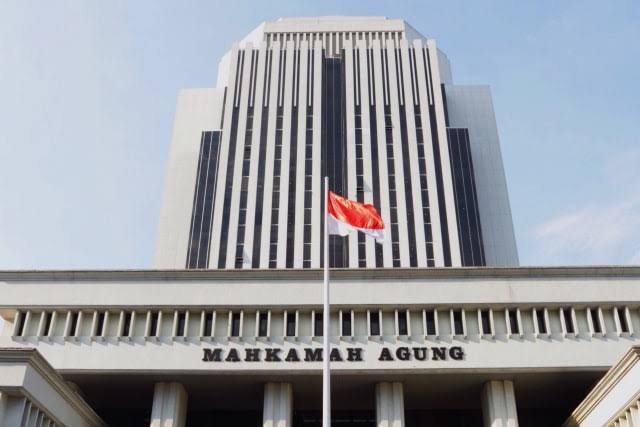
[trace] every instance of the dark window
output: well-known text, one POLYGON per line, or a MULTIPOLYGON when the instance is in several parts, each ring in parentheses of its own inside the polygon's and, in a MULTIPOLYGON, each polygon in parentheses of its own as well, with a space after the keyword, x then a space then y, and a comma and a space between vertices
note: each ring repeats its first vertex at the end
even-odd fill
POLYGON ((435 312, 433 311, 427 311, 425 312, 426 320, 426 335, 436 335, 436 331, 435 312))
POLYGON ((16 336, 23 336, 24 332, 25 322, 25 313, 19 311, 17 316, 16 323, 17 321, 16 328, 16 336))
POLYGON ((485 266, 485 258, 475 182, 468 129, 448 128, 447 132, 452 178, 453 178, 454 196, 460 248, 463 266, 485 266))
POLYGON ((575 333, 575 327, 573 321, 572 315, 572 311, 570 308, 562 309, 564 320, 566 333, 575 333))
POLYGON ((239 312, 234 312, 233 314, 232 312, 231 325, 231 336, 234 337, 238 337, 240 334, 240 321, 241 317, 239 312))
MULTIPOLYGON (((378 171, 379 164, 378 153, 377 129, 376 106, 371 104, 369 107, 370 121, 369 119, 370 127, 370 133, 371 143, 370 147, 371 151, 371 165, 373 171, 378 171)), ((380 179, 378 173, 372 173, 373 187, 373 200, 374 204, 378 209, 381 207, 380 196, 380 179)), ((383 256, 382 245, 376 244, 375 247, 375 263, 376 267, 383 267, 383 256)), ((371 76, 375 76, 375 68, 371 66, 371 76)))
POLYGON ((629 326, 626 315, 626 310, 623 308, 616 308, 617 313, 618 315, 620 326, 620 331, 624 333, 626 333, 630 332, 629 326))
POLYGON ((268 313, 264 313, 262 311, 259 315, 259 319, 258 336, 262 337, 266 337, 268 333, 268 313))
POLYGON ((43 332, 45 336, 50 336, 51 332, 52 312, 44 312, 43 314, 45 317, 44 324, 44 328, 43 332))
POLYGON ((69 333, 69 336, 76 336, 77 329, 79 317, 79 313, 75 312, 76 313, 73 313, 71 317, 71 321, 69 333))
MULTIPOLYGON (((104 334, 104 327, 106 315, 106 312, 100 312, 97 317, 96 335, 99 336, 103 336, 104 334)), ((48 327, 47 330, 48 332, 48 327)))
MULTIPOLYGON (((353 166, 348 165, 346 161, 346 128, 345 115, 346 111, 345 86, 345 68, 342 56, 335 58, 323 57, 322 91, 323 97, 321 123, 322 121, 321 136, 322 141, 321 166, 322 176, 329 176, 331 190, 342 195, 347 195, 347 182, 348 168, 353 166)), ((329 235, 329 266, 333 268, 348 267, 348 237, 329 235)), ((324 233, 322 233, 320 245, 323 245, 324 233)))
POLYGON ((153 312, 152 314, 151 312, 151 316, 150 323, 151 321, 149 333, 151 337, 155 337, 159 336, 159 313, 157 312, 153 312))
POLYGON ((542 334, 546 334, 548 331, 547 332, 547 327, 545 315, 543 310, 536 310, 536 319, 537 323, 538 333, 542 334))
POLYGON ((132 312, 131 314, 130 312, 125 314, 123 329, 123 336, 126 337, 130 336, 132 323, 132 312))
POLYGON ((462 311, 460 310, 456 310, 454 311, 453 312, 453 320, 454 326, 453 324, 454 334, 457 335, 463 335, 464 333, 464 329, 462 315, 462 311))
POLYGON ((380 315, 378 311, 371 311, 370 314, 370 335, 373 336, 380 336, 381 334, 380 321, 380 315))
POLYGON ((352 336, 352 324, 351 311, 342 311, 342 336, 352 336))
MULTIPOLYGON (((264 106, 262 110, 262 118, 260 136, 259 163, 258 164, 258 178, 256 200, 256 209, 254 223, 254 243, 252 255, 252 268, 258 268, 260 265, 260 251, 261 241, 262 219, 262 210, 264 198, 265 161, 266 153, 266 142, 268 126, 268 106, 264 106)), ((272 58, 270 55, 270 62, 272 58)))
POLYGON ((202 133, 201 142, 193 204, 186 265, 188 269, 197 268, 206 268, 208 264, 209 251, 211 235, 211 225, 213 218, 213 208, 217 175, 218 154, 221 132, 217 131, 213 132, 208 131, 202 133))
POLYGON ((286 336, 291 337, 297 336, 296 335, 296 313, 294 312, 287 312, 286 317, 286 336))
POLYGON ((408 335, 408 323, 407 319, 408 315, 408 312, 403 310, 404 311, 398 311, 398 334, 403 336, 408 335))
POLYGON ((510 325, 511 333, 514 334, 519 334, 520 332, 519 323, 518 321, 517 310, 508 310, 508 314, 510 325))
POLYGON ((490 314, 489 310, 482 310, 481 312, 481 316, 482 330, 483 334, 492 334, 492 330, 490 318, 490 314))
POLYGON ((181 337, 185 335, 186 325, 186 312, 182 312, 178 314, 178 321, 176 335, 177 336, 181 337))
POLYGON ((590 311, 591 318, 593 326, 593 332, 598 333, 602 333, 602 327, 599 316, 597 308, 592 308, 588 311, 590 311))
MULTIPOLYGON (((444 266, 451 266, 451 253, 448 229, 448 223, 446 211, 445 197, 443 183, 442 167, 440 153, 440 146, 441 142, 438 135, 438 128, 434 103, 433 105, 429 105, 429 110, 430 126, 432 142, 432 147, 434 155, 434 162, 436 181, 436 189, 440 214, 440 226, 442 233, 442 239, 444 262, 444 266)), ((425 73, 428 68, 429 77, 431 73, 431 67, 428 55, 426 55, 426 62, 424 63, 425 73)), ((432 88, 431 93, 434 93, 432 88)))
MULTIPOLYGON (((407 128, 406 105, 399 105, 400 119, 401 153, 396 153, 402 156, 402 174, 404 177, 405 201, 406 207, 406 221, 408 233, 409 247, 409 260, 411 268, 417 266, 416 243, 416 239, 412 192, 412 185, 410 177, 412 172, 414 173, 419 171, 411 171, 410 166, 408 136, 407 128)), ((396 53, 398 68, 400 75, 400 80, 403 80, 403 66, 401 56, 401 51, 398 49, 396 53)), ((400 93, 404 93, 404 85, 398 88, 400 93)), ((405 104, 410 101, 406 99, 410 94, 404 94, 405 104)))
POLYGON ((321 313, 316 312, 315 314, 314 325, 314 336, 318 337, 323 336, 323 314, 321 313))
POLYGON ((212 313, 206 313, 205 316, 205 322, 203 334, 207 337, 211 337, 213 334, 213 318, 214 314, 212 313))

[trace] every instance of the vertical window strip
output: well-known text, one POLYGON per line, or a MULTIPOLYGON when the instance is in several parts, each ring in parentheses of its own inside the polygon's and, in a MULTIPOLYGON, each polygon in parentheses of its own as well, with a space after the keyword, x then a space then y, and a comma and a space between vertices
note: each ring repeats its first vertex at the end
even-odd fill
MULTIPOLYGON (((233 183, 234 167, 236 151, 237 137, 239 114, 239 106, 234 103, 230 131, 229 146, 225 184, 223 188, 224 192, 222 202, 222 222, 219 241, 220 241, 218 260, 218 269, 225 269, 227 250, 227 245, 229 229, 231 196, 233 189, 233 183)), ((236 74, 238 83, 237 90, 237 98, 239 99, 242 88, 242 80, 244 68, 241 62, 239 70, 236 74)))
POLYGON ((303 268, 311 268, 311 259, 312 209, 313 184, 312 175, 313 132, 313 93, 314 57, 313 40, 309 45, 309 52, 307 58, 307 99, 305 131, 305 141, 304 148, 305 152, 304 173, 303 218, 303 268))
POLYGON ((254 220, 254 238, 252 252, 252 268, 259 268, 260 262, 260 255, 262 228, 262 214, 264 194, 264 185, 266 164, 266 143, 268 126, 269 98, 272 62, 273 58, 273 51, 269 49, 268 56, 265 61, 265 82, 264 80, 265 95, 262 110, 258 162, 256 202, 256 210, 254 220))
MULTIPOLYGON (((278 233, 280 181, 281 170, 283 127, 284 116, 283 115, 284 108, 281 100, 277 107, 276 118, 275 141, 275 150, 273 172, 273 182, 271 210, 270 238, 269 245, 269 259, 268 257, 269 268, 276 268, 277 258, 278 233)), ((286 59, 286 50, 280 50, 280 57, 278 86, 279 84, 278 93, 281 94, 284 90, 284 77, 287 57, 286 59)))
POLYGON ((297 178, 297 161, 298 139, 298 107, 296 101, 296 95, 298 92, 300 63, 300 51, 295 49, 293 76, 294 80, 293 95, 293 107, 291 113, 291 130, 290 147, 289 170, 288 209, 287 210, 287 227, 286 250, 286 268, 293 268, 295 239, 296 207, 295 209, 297 178))
MULTIPOLYGON (((342 195, 347 194, 347 185, 346 181, 347 171, 346 157, 344 112, 346 108, 345 91, 345 67, 341 58, 331 58, 323 56, 323 70, 322 87, 323 99, 327 101, 322 105, 322 130, 321 137, 323 141, 322 145, 321 168, 323 175, 329 177, 331 190, 342 195)), ((348 252, 347 237, 331 235, 329 241, 330 267, 348 267, 348 252)), ((324 200, 321 200, 321 209, 324 209, 324 200)), ((322 236, 321 246, 324 244, 322 236)))
POLYGON ((248 192, 248 185, 250 166, 251 147, 253 131, 254 107, 248 107, 245 135, 240 188, 240 198, 238 216, 238 223, 236 243, 235 261, 234 264, 235 268, 242 268, 244 261, 244 247, 246 224, 246 215, 248 192))
MULTIPOLYGON (((409 163, 409 152, 406 113, 406 105, 399 105, 400 118, 401 150, 403 169, 403 178, 405 189, 405 195, 407 223, 409 245, 410 267, 417 267, 417 257, 416 242, 415 223, 412 192, 411 171, 409 163)), ((401 52, 398 48, 396 52, 398 72, 400 77, 399 81, 403 79, 403 70, 401 56, 401 52)), ((404 97, 404 83, 398 89, 400 94, 404 97)))
POLYGON ((236 69, 241 71, 235 73, 237 77, 235 82, 234 91, 234 95, 233 104, 234 108, 238 107, 239 101, 240 96, 241 76, 244 60, 244 51, 239 49, 238 54, 236 69))
MULTIPOLYGON (((380 179, 378 172, 379 168, 378 137, 378 129, 375 97, 373 102, 369 107, 369 120, 371 161, 372 179, 373 193, 373 201, 374 205, 381 210, 380 179)), ((383 249, 381 244, 375 244, 375 263, 376 267, 380 268, 384 266, 383 261, 383 249)), ((372 65, 371 70, 371 78, 375 83, 375 69, 372 65)))
POLYGON ((419 94, 417 70, 417 66, 415 52, 415 48, 411 47, 410 46, 409 50, 409 55, 411 71, 411 77, 412 89, 414 97, 414 105, 417 106, 420 104, 419 99, 419 94))
POLYGON ((186 268, 206 268, 208 262, 210 234, 216 183, 219 142, 221 133, 217 131, 212 132, 208 131, 202 133, 199 163, 197 172, 196 187, 194 194, 194 204, 192 210, 192 215, 187 263, 186 268))
POLYGON ((268 56, 265 59, 265 72, 263 90, 263 107, 267 107, 269 102, 270 87, 271 77, 271 70, 273 55, 273 51, 270 49, 268 49, 265 54, 268 56))
MULTIPOLYGON (((307 108, 306 120, 305 143, 304 147, 305 151, 304 174, 304 198, 303 221, 303 268, 307 268, 311 267, 311 251, 312 215, 311 211, 313 190, 312 171, 313 121, 313 106, 309 105, 307 108)), ((308 70, 310 73, 312 70, 308 70)))
POLYGON ((369 95, 369 105, 373 105, 375 98, 375 82, 373 76, 373 53, 372 49, 368 48, 367 51, 367 63, 368 73, 369 95))
POLYGON ((203 184, 204 178, 202 170, 208 154, 206 151, 207 132, 202 132, 198 165, 196 176, 196 183, 192 205, 192 214, 189 238, 189 248, 187 252, 186 268, 195 268, 197 261, 197 250, 199 241, 201 218, 201 211, 202 199, 200 195, 204 186, 203 184))
POLYGON ((484 252, 478 206, 470 152, 470 146, 467 129, 448 128, 447 133, 454 190, 454 198, 456 207, 459 236, 463 266, 485 266, 484 252))
POLYGON ((469 190, 471 195, 469 202, 472 208, 471 219, 470 223, 472 228, 472 239, 474 255, 474 258, 478 261, 476 265, 481 266, 486 266, 486 260, 480 215, 480 211, 478 201, 473 162, 468 129, 463 129, 464 147, 468 166, 467 181, 466 186, 469 190))
POLYGON ((205 200, 203 216, 202 235, 200 241, 198 259, 198 268, 207 268, 209 262, 211 234, 213 219, 214 204, 218 173, 219 152, 221 137, 221 132, 215 130, 210 136, 211 145, 210 152, 210 157, 205 196, 205 200))
MULTIPOLYGON (((431 267, 435 266, 433 243, 433 236, 431 226, 431 218, 428 191, 428 184, 426 166, 426 151, 424 141, 422 123, 421 106, 419 102, 414 108, 416 131, 416 138, 418 154, 418 166, 420 189, 422 212, 422 218, 424 230, 427 259, 427 266, 431 267)), ((418 89, 416 84, 416 91, 418 89)), ((419 100, 419 90, 418 95, 419 100)))
MULTIPOLYGON (((390 102, 384 106, 384 127, 387 152, 387 166, 389 193, 390 215, 390 228, 392 252, 392 265, 395 267, 400 267, 400 258, 399 239, 398 224, 396 182, 393 143, 393 127, 391 119, 391 109, 390 102)), ((386 69, 385 79, 387 80, 387 87, 389 87, 388 56, 388 52, 386 48, 383 52, 383 59, 386 69)))
MULTIPOLYGON (((439 209, 440 225, 442 236, 442 242, 444 261, 444 266, 450 266, 452 265, 447 216, 446 211, 442 172, 442 167, 439 147, 440 143, 438 136, 438 127, 436 117, 435 105, 433 103, 433 97, 431 97, 431 102, 429 106, 430 130, 431 130, 432 148, 434 156, 436 183, 436 187, 439 209)), ((433 91, 433 85, 431 79, 431 66, 427 48, 425 50, 425 59, 424 63, 425 69, 425 73, 432 95, 433 91)))

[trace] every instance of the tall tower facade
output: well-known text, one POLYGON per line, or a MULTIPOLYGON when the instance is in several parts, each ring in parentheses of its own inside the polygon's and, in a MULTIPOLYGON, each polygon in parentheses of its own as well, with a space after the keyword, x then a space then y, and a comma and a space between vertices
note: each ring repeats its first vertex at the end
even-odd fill
POLYGON ((284 268, 319 268, 323 263, 323 207, 322 176, 329 176, 331 190, 351 199, 376 205, 389 231, 382 245, 360 235, 330 236, 330 267, 350 268, 478 266, 517 266, 518 260, 505 177, 490 92, 487 86, 454 86, 447 57, 435 45, 403 21, 376 17, 326 17, 322 18, 288 18, 262 24, 228 52, 220 63, 217 88, 184 90, 179 94, 157 242, 155 267, 183 269, 284 268))

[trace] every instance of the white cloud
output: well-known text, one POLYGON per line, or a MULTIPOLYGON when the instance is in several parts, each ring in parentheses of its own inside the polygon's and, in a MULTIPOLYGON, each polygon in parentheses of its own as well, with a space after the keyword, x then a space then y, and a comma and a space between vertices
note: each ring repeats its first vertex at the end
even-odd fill
POLYGON ((603 172, 603 191, 593 193, 594 200, 589 200, 580 205, 568 208, 533 228, 531 235, 533 239, 535 264, 621 264, 625 263, 640 264, 640 167, 640 150, 631 150, 614 157, 606 162, 603 172))

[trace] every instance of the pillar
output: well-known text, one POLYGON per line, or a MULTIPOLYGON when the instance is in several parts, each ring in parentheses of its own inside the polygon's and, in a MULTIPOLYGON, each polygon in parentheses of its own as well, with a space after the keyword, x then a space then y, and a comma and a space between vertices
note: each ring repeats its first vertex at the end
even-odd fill
POLYGON ((518 427, 517 411, 515 397, 513 382, 508 380, 502 381, 493 380, 485 383, 482 393, 482 405, 484 424, 485 427, 518 427))
POLYGON ((399 382, 381 382, 376 385, 376 413, 377 427, 404 427, 404 407, 403 384, 399 382))
POLYGON ((6 392, 4 392, 0 391, 0 425, 3 425, 6 411, 7 403, 7 396, 6 392))
POLYGON ((292 395, 292 387, 290 383, 266 383, 264 390, 263 427, 292 427, 293 400, 292 395))
POLYGON ((150 427, 184 427, 186 422, 187 402, 187 394, 185 388, 179 383, 166 383, 163 382, 155 384, 152 410, 150 427))

